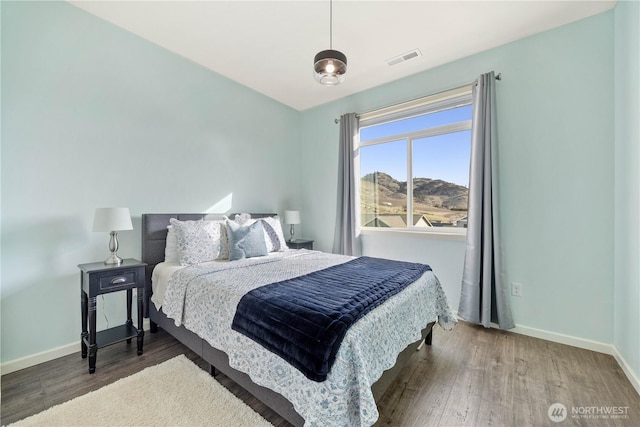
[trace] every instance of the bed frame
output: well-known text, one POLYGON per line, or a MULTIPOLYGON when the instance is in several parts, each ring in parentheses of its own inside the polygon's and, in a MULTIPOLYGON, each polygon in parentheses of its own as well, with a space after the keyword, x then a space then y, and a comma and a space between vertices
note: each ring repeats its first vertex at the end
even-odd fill
MULTIPOLYGON (((156 333, 158 326, 165 330, 196 353, 210 365, 212 374, 219 370, 296 427, 304 425, 304 420, 295 410, 290 402, 278 393, 254 383, 248 375, 229 366, 228 356, 224 352, 213 347, 204 340, 183 326, 176 327, 173 321, 162 312, 157 310, 151 301, 152 289, 151 279, 153 268, 159 263, 164 261, 167 231, 167 227, 171 218, 182 220, 221 219, 223 216, 198 213, 180 213, 176 214, 142 214, 142 261, 147 264, 145 274, 144 305, 144 316, 150 319, 150 333, 156 333)), ((376 401, 380 399, 388 387, 422 343, 431 344, 432 322, 422 332, 422 339, 410 345, 399 354, 395 366, 384 372, 381 377, 371 388, 376 401)), ((252 214, 252 218, 271 216, 276 214, 252 214)))

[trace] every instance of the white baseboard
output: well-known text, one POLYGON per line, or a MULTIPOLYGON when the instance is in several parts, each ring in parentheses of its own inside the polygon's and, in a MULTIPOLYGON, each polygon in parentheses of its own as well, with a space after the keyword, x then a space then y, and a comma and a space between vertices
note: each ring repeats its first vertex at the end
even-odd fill
POLYGON ((508 331, 549 341, 572 346, 606 354, 613 355, 615 348, 612 344, 608 344, 591 340, 580 338, 563 334, 524 326, 516 324, 516 327, 508 331))
POLYGON ((0 367, 0 371, 2 375, 8 374, 20 370, 61 357, 80 352, 80 342, 75 342, 63 346, 17 359, 3 363, 0 367))
MULTIPOLYGON (((78 341, 72 343, 49 350, 38 353, 3 363, 0 367, 0 374, 3 375, 33 366, 75 353, 80 353, 80 343, 78 341)), ((143 329, 148 332, 150 327, 149 319, 144 319, 143 324, 143 329)))
POLYGON ((622 355, 618 351, 617 347, 613 346, 614 352, 614 357, 625 374, 639 395, 640 395, 640 380, 637 375, 636 375, 622 355))
POLYGON ((606 354, 613 356, 639 395, 640 393, 640 381, 637 375, 630 366, 614 345, 576 337, 558 333, 528 327, 520 325, 516 325, 516 327, 507 331, 550 341, 606 354))

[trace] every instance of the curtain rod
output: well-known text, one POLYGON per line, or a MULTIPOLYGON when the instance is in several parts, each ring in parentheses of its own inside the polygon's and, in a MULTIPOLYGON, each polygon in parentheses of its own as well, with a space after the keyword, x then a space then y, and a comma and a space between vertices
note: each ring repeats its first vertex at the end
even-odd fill
MULTIPOLYGON (((384 107, 360 113, 357 113, 357 116, 374 112, 383 108, 387 108, 414 101, 418 99, 424 98, 425 96, 424 96, 410 100, 401 102, 384 107)), ((458 89, 466 86, 476 84, 477 79, 473 81, 473 82, 453 88, 434 93, 426 96, 431 96, 450 91, 458 89)), ((495 74, 495 80, 501 81, 501 73, 495 74)), ((337 125, 340 121, 340 118, 335 118, 334 121, 337 125)))

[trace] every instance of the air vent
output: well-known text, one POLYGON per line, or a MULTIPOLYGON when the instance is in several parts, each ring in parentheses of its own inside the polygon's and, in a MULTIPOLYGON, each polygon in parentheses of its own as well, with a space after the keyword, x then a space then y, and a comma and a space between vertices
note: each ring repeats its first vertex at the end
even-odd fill
POLYGON ((421 53, 418 48, 413 50, 405 53, 390 59, 386 60, 387 64, 391 66, 410 60, 421 56, 421 53))

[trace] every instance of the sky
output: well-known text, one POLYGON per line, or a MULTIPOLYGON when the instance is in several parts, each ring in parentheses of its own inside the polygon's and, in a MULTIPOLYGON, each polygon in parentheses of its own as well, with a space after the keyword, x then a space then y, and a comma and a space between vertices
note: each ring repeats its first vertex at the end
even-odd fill
MULTIPOLYGON (((426 178, 439 179, 468 187, 468 182, 470 147, 470 130, 421 139, 414 140, 413 151, 413 176, 417 178, 426 178)), ((361 147, 360 152, 360 159, 361 177, 376 171, 387 173, 398 181, 407 181, 407 144, 404 139, 392 142, 361 147)), ((469 105, 426 115, 360 129, 360 142, 384 137, 471 119, 471 106, 469 105)))

